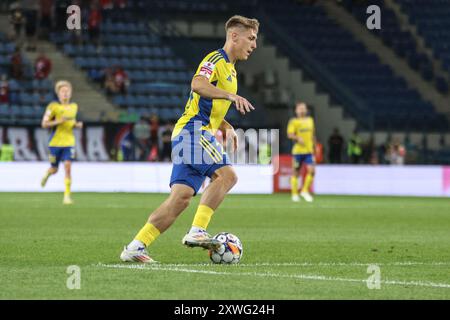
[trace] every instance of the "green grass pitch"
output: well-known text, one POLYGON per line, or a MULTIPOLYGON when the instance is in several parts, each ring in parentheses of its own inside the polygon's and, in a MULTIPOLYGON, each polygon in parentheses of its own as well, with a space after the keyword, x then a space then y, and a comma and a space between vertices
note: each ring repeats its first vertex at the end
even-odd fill
POLYGON ((448 199, 390 197, 356 197, 318 196, 314 203, 292 203, 288 194, 266 195, 229 195, 214 216, 209 231, 213 234, 224 230, 240 236, 244 246, 244 254, 240 264, 233 266, 211 264, 205 250, 184 248, 181 244, 181 239, 190 226, 199 197, 194 198, 190 206, 169 230, 152 245, 149 252, 160 265, 138 267, 120 262, 118 258, 123 246, 129 242, 146 220, 148 215, 166 196, 162 194, 126 194, 74 193, 75 206, 63 206, 61 193, 0 193, 0 299, 450 299, 450 207, 448 199), (79 266, 81 271, 81 289, 69 290, 66 285, 69 275, 66 268, 71 265, 79 266), (369 289, 366 281, 371 275, 367 270, 371 263, 380 267, 380 289, 369 289))

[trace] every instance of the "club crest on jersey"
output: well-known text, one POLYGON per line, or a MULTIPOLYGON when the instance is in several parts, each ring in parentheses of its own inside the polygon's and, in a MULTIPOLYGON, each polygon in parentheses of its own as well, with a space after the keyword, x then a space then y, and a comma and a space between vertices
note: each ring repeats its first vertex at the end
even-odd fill
POLYGON ((199 75, 201 75, 205 76, 209 79, 211 76, 216 65, 210 62, 205 62, 201 67, 199 73, 199 75))
POLYGON ((232 82, 232 78, 230 74, 227 79, 228 81, 232 82))

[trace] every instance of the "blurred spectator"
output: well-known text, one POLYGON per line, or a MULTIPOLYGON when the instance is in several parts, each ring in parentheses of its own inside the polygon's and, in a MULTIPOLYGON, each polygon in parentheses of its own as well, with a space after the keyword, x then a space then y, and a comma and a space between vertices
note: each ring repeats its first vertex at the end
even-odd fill
POLYGON ((377 147, 378 160, 378 164, 386 164, 388 163, 385 156, 387 152, 388 147, 386 144, 382 144, 377 147))
POLYGON ((111 68, 107 68, 105 71, 105 77, 104 86, 107 95, 113 95, 118 93, 119 91, 114 80, 114 76, 113 72, 111 68))
POLYGON ((328 142, 329 154, 328 152, 329 162, 332 163, 340 163, 342 162, 341 158, 343 150, 344 144, 344 140, 338 129, 339 128, 334 128, 333 134, 329 136, 328 142))
POLYGON ((15 79, 20 80, 22 79, 23 75, 23 70, 22 53, 21 55, 20 47, 16 47, 15 51, 12 55, 10 61, 11 61, 10 70, 10 76, 15 79))
POLYGON ((5 136, 4 143, 1 145, 0 150, 0 162, 9 162, 14 160, 14 148, 10 143, 8 138, 6 137, 5 136))
POLYGON ((348 145, 347 152, 351 163, 354 164, 359 164, 361 160, 362 150, 362 144, 361 139, 358 134, 356 129, 354 130, 352 135, 348 143, 348 145))
POLYGON ((94 1, 91 5, 88 20, 88 29, 90 41, 92 41, 97 47, 99 46, 100 28, 102 17, 100 9, 98 5, 94 1))
POLYGON ((138 153, 137 158, 140 161, 146 161, 150 150, 150 145, 149 141, 150 135, 150 126, 146 118, 142 116, 138 122, 135 125, 133 129, 133 134, 135 138, 137 150, 135 149, 138 153))
POLYGON ((163 128, 162 135, 161 133, 162 147, 160 153, 160 160, 166 162, 170 162, 171 160, 171 137, 174 126, 173 122, 168 122, 163 128))
POLYGON ((104 86, 108 95, 113 95, 118 93, 125 94, 127 93, 127 90, 130 84, 129 80, 128 75, 122 67, 116 66, 112 68, 107 68, 104 73, 105 77, 104 86))
POLYGON ((38 1, 34 0, 21 0, 22 7, 25 17, 25 30, 27 41, 26 51, 36 51, 36 36, 38 17, 39 5, 38 1))
POLYGON ((51 29, 53 24, 52 19, 52 15, 54 7, 54 0, 39 0, 40 8, 40 36, 47 40, 49 32, 51 29))
POLYGON ((25 18, 22 9, 17 5, 12 11, 10 17, 10 23, 12 24, 14 31, 14 37, 16 41, 20 42, 20 40, 22 32, 22 28, 25 22, 25 18))
POLYGON ((372 137, 362 145, 362 162, 366 164, 372 163, 372 165, 374 161, 373 156, 374 158, 374 154, 376 158, 375 145, 374 138, 372 137))
POLYGON ((398 141, 394 141, 393 143, 389 144, 389 146, 386 153, 386 160, 387 160, 389 164, 398 165, 403 165, 406 153, 405 147, 398 141))
POLYGON ((116 67, 113 74, 114 80, 115 85, 118 91, 123 94, 126 94, 130 83, 128 75, 125 70, 121 67, 116 67))
POLYGON ((2 74, 0 81, 0 103, 9 103, 9 83, 6 74, 2 74))
POLYGON ((159 157, 159 137, 158 133, 159 129, 159 119, 157 115, 153 114, 152 114, 150 118, 150 152, 148 160, 151 161, 157 161, 159 157))
POLYGON ((36 58, 35 65, 35 78, 39 80, 41 80, 46 79, 51 71, 51 67, 52 67, 51 61, 45 54, 44 50, 41 49, 39 56, 36 58))

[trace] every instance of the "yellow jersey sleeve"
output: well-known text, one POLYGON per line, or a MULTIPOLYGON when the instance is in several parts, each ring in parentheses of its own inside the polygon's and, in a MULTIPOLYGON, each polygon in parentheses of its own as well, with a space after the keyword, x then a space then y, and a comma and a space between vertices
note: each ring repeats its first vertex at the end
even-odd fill
POLYGON ((46 109, 45 114, 45 115, 49 117, 50 121, 51 120, 56 117, 56 104, 54 102, 50 102, 52 103, 49 103, 46 109))
POLYGON ((211 53, 206 56, 200 64, 194 76, 194 77, 200 75, 206 77, 209 81, 211 83, 215 82, 219 80, 220 70, 219 72, 220 67, 220 63, 222 56, 221 54, 216 51, 211 53))
POLYGON ((296 134, 296 130, 295 119, 291 119, 288 124, 287 129, 287 133, 288 135, 292 134, 296 134))

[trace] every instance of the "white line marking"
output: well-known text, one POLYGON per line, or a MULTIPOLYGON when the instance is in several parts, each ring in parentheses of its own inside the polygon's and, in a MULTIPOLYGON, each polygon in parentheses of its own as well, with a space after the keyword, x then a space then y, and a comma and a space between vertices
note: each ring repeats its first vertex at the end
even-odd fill
MULTIPOLYGON (((177 267, 173 267, 161 264, 146 264, 148 265, 140 264, 125 265, 123 264, 104 264, 100 263, 92 266, 98 267, 118 269, 133 269, 155 271, 167 271, 189 273, 194 273, 214 275, 241 276, 269 277, 278 278, 290 278, 308 280, 331 281, 362 283, 366 283, 367 279, 354 279, 350 278, 334 277, 319 275, 295 274, 283 274, 267 272, 262 273, 256 272, 230 272, 206 270, 200 270, 177 267)), ((411 281, 389 280, 381 280, 380 283, 388 285, 416 286, 423 287, 443 288, 450 289, 450 284, 444 283, 438 283, 427 281, 411 281)))
MULTIPOLYGON (((404 262, 394 262, 386 263, 366 262, 368 263, 360 262, 289 262, 273 263, 269 262, 249 263, 242 263, 236 264, 224 265, 224 267, 236 268, 241 267, 299 267, 328 266, 332 267, 339 266, 368 266, 373 264, 381 266, 417 266, 421 265, 428 266, 450 266, 450 262, 422 262, 406 261, 404 262)), ((167 264, 158 264, 168 267, 217 267, 217 264, 209 263, 190 263, 192 264, 185 263, 173 264, 169 263, 167 264)))

